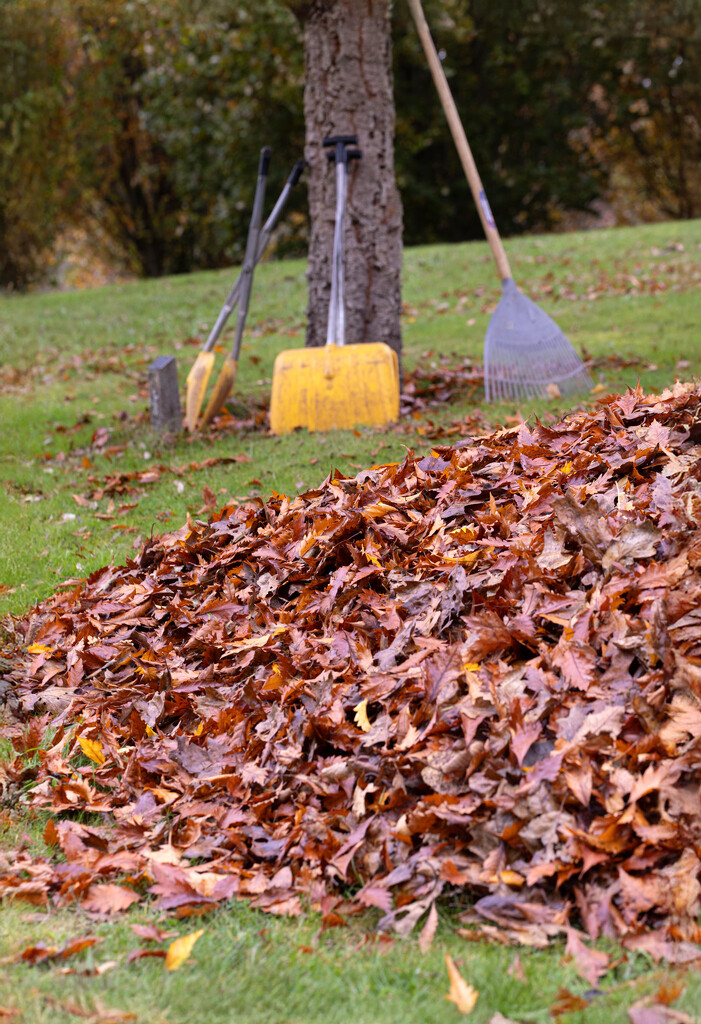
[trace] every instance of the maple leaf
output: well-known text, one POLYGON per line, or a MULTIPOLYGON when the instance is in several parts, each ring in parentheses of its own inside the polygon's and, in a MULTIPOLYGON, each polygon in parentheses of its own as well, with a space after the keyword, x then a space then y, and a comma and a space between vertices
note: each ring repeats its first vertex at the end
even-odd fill
POLYGON ((165 965, 168 970, 177 970, 190 956, 193 948, 195 944, 204 932, 204 928, 180 937, 172 942, 168 948, 165 960, 165 965))

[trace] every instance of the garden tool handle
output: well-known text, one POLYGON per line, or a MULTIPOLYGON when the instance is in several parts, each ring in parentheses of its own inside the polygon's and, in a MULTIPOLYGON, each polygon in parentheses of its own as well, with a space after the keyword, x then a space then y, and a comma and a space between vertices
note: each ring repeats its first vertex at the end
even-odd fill
POLYGON ((474 199, 480 219, 500 276, 502 281, 512 277, 511 269, 482 184, 466 135, 441 63, 435 48, 420 0, 408 0, 409 5, 456 147, 474 199))
POLYGON ((232 347, 232 359, 237 362, 247 315, 254 270, 258 255, 258 245, 267 176, 271 157, 271 151, 270 147, 264 147, 261 152, 258 179, 254 199, 253 209, 248 234, 243 268, 241 274, 241 280, 238 313, 234 341, 232 347))
MULTIPOLYGON (((345 342, 344 269, 344 224, 347 188, 348 165, 350 160, 362 158, 362 152, 356 148, 348 148, 357 146, 357 137, 353 135, 340 135, 323 138, 323 146, 327 148, 333 147, 332 152, 328 154, 328 160, 336 164, 336 202, 331 281, 331 292, 329 305, 326 346, 342 346, 345 342)), ((327 367, 327 376, 330 375, 330 363, 327 367)))
MULTIPOLYGON (((298 182, 307 164, 307 160, 301 159, 296 162, 274 207, 262 228, 259 235, 256 263, 260 261, 269 241, 271 235, 281 215, 291 190, 298 182)), ((239 274, 232 287, 202 350, 207 353, 212 350, 222 331, 229 317, 238 303, 241 285, 242 273, 239 274)))

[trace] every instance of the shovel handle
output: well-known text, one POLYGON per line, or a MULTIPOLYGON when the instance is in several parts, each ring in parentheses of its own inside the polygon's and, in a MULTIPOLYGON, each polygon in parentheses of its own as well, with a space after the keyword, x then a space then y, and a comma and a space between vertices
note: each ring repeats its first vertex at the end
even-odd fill
POLYGON ((495 222, 456 106, 427 24, 420 0, 408 0, 409 5, 452 135, 488 241, 500 276, 503 281, 512 277, 510 266, 495 222))
MULTIPOLYGON (((274 207, 259 234, 256 264, 260 261, 272 233, 281 215, 291 190, 299 181, 304 170, 308 165, 306 160, 301 159, 296 162, 274 207)), ((203 348, 203 352, 211 351, 219 337, 229 317, 239 301, 242 274, 240 273, 231 289, 203 348)))
MULTIPOLYGON (((333 147, 332 152, 328 154, 329 161, 335 163, 336 173, 336 209, 332 259, 331 290, 329 306, 326 344, 327 348, 334 345, 341 346, 345 344, 344 252, 344 225, 348 178, 348 169, 351 159, 362 159, 362 150, 348 147, 357 147, 357 137, 353 135, 331 136, 323 140, 323 147, 333 147)), ((330 375, 330 355, 327 351, 326 368, 326 376, 330 375)))

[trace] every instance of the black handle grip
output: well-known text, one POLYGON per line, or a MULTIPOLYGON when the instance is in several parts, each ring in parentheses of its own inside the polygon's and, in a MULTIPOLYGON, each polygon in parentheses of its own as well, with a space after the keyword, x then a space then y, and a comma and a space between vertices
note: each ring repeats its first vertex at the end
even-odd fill
MULTIPOLYGON (((341 146, 341 152, 340 159, 348 165, 349 162, 354 159, 361 159, 363 155, 362 150, 358 149, 345 149, 341 146)), ((339 150, 337 149, 327 154, 327 160, 331 163, 335 163, 339 158, 339 150)))
POLYGON ((296 162, 288 180, 290 186, 295 186, 299 180, 307 164, 307 160, 301 159, 296 162))
POLYGON ((354 135, 338 135, 324 138, 322 143, 324 147, 335 147, 338 145, 357 145, 359 139, 354 135))
POLYGON ((260 157, 259 168, 258 172, 259 176, 267 176, 272 154, 271 148, 266 146, 261 150, 260 157))

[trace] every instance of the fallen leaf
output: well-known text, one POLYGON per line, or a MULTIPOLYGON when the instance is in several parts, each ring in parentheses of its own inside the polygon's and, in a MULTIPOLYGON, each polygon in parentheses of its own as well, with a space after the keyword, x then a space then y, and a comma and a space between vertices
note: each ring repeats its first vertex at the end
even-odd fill
POLYGON ((27 947, 20 953, 11 958, 6 962, 20 962, 27 963, 33 966, 50 961, 67 959, 95 945, 103 940, 95 936, 83 936, 70 940, 61 947, 47 946, 43 943, 27 947))
POLYGON ((193 947, 197 941, 204 932, 204 928, 180 937, 172 942, 167 951, 165 961, 165 965, 168 970, 177 970, 190 957, 193 947))
POLYGON ((104 916, 112 916, 127 910, 133 903, 138 902, 141 897, 131 889, 110 883, 98 883, 90 886, 85 897, 81 903, 81 908, 88 913, 104 916))
POLYGON ((586 1000, 579 996, 575 995, 569 990, 565 988, 560 988, 557 993, 554 1001, 549 1010, 549 1015, 557 1019, 563 1015, 573 1013, 587 1008, 588 1004, 586 1000))
POLYGON ((175 937, 177 932, 167 930, 163 930, 155 924, 150 924, 144 925, 136 923, 129 925, 132 932, 145 941, 156 942, 162 942, 175 937))
POLYGON ((585 944, 573 928, 567 928, 567 936, 566 953, 573 957, 573 965, 578 974, 594 988, 597 984, 601 976, 609 970, 610 959, 608 955, 602 951, 592 949, 585 944))
POLYGON ((422 954, 426 954, 431 947, 434 938, 438 923, 438 915, 435 903, 431 904, 428 916, 420 935, 419 942, 419 947, 422 954))
POLYGON ((100 766, 104 764, 106 759, 100 740, 93 740, 81 735, 77 738, 84 755, 100 766))
POLYGON ((506 973, 513 977, 517 980, 524 983, 527 981, 527 978, 520 956, 516 953, 506 973))
POLYGON ((628 1014, 630 1024, 697 1024, 697 1018, 682 1012, 674 1010, 667 1006, 659 1004, 647 1004, 640 1002, 629 1007, 628 1014))
POLYGON ((445 998, 454 1003, 461 1014, 468 1015, 474 1008, 480 993, 464 980, 451 956, 446 953, 444 958, 450 982, 450 989, 445 998))
POLYGON ((354 707, 354 721, 362 731, 367 732, 371 730, 371 724, 368 718, 367 711, 368 700, 364 699, 354 707))

